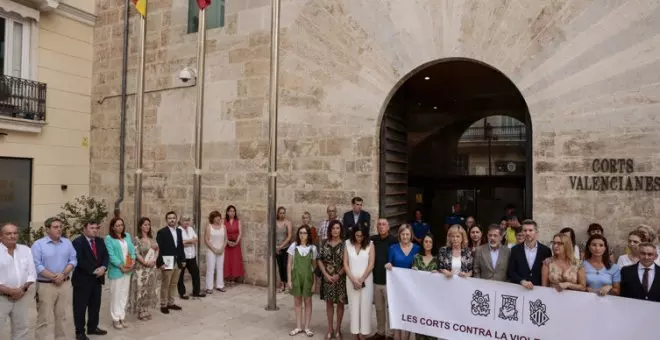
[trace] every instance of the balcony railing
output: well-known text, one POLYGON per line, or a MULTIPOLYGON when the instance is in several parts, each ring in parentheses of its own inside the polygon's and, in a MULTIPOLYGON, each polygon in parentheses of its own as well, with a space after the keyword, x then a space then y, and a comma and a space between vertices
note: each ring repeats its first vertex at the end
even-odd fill
MULTIPOLYGON (((515 125, 511 126, 493 126, 491 137, 493 142, 521 142, 526 140, 526 129, 525 125, 515 125)), ((470 127, 465 131, 461 137, 460 142, 475 142, 488 141, 487 129, 484 127, 470 127)))
POLYGON ((46 100, 47 84, 6 75, 0 75, 0 115, 36 121, 45 121, 46 117, 46 100))

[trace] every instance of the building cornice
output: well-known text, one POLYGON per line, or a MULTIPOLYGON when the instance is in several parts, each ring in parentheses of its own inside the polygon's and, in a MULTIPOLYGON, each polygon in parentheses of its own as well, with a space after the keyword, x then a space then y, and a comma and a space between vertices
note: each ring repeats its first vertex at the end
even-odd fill
POLYGON ((29 3, 36 7, 39 11, 44 12, 48 12, 58 8, 60 4, 60 0, 25 0, 29 3))
POLYGON ((40 12, 35 6, 35 3, 30 2, 30 3, 10 1, 8 0, 0 0, 0 7, 4 12, 12 14, 17 15, 25 19, 32 19, 39 22, 40 12))
POLYGON ((94 26, 97 18, 94 14, 84 11, 80 9, 64 3, 60 3, 55 12, 70 19, 75 20, 82 23, 90 26, 94 26))

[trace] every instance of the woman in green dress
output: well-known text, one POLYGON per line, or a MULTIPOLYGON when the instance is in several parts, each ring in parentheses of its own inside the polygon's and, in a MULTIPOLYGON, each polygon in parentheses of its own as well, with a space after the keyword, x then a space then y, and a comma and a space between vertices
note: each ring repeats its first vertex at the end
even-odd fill
MULTIPOLYGON (((426 271, 434 273, 438 273, 439 264, 438 259, 432 255, 433 243, 433 239, 432 235, 427 233, 422 240, 422 246, 423 250, 416 254, 413 260, 412 270, 426 271)), ((421 334, 416 334, 415 337, 416 340, 436 340, 437 338, 421 334)))
POLYGON ((312 244, 311 232, 311 228, 306 225, 299 227, 296 233, 295 242, 291 244, 288 250, 288 276, 290 279, 287 284, 294 298, 296 318, 296 327, 288 334, 294 336, 303 332, 309 337, 313 337, 314 333, 309 328, 311 322, 312 306, 312 290, 314 271, 316 267, 317 251, 316 245, 312 244), (304 305, 304 320, 303 317, 303 303, 304 305), (304 322, 304 326, 300 325, 304 322))

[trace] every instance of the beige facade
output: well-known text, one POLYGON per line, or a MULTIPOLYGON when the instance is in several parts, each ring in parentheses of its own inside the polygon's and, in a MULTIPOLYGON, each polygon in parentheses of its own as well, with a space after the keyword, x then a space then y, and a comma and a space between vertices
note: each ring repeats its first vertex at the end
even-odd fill
MULTIPOLYGON (((583 191, 571 189, 570 176, 591 176, 594 158, 635 158, 634 176, 654 176, 660 167, 655 145, 660 141, 657 108, 660 79, 660 36, 656 30, 660 17, 660 3, 647 1, 531 0, 494 1, 404 0, 361 1, 351 0, 283 0, 279 121, 278 204, 289 208, 290 218, 298 223, 302 211, 309 210, 315 222, 322 218, 327 203, 338 203, 341 210, 348 209, 351 196, 363 196, 367 209, 375 218, 379 213, 380 133, 382 116, 396 89, 422 67, 450 58, 465 58, 483 63, 505 74, 519 90, 526 103, 532 128, 532 178, 533 216, 540 224, 544 239, 565 225, 574 225, 582 242, 589 222, 601 222, 608 237, 620 242, 637 223, 659 224, 660 197, 657 191, 631 190, 583 191)), ((268 139, 267 93, 268 89, 270 0, 227 1, 223 27, 208 30, 203 182, 203 213, 235 204, 244 223, 243 249, 249 281, 264 282, 266 254, 266 198, 268 139)), ((171 209, 189 213, 192 207, 194 88, 180 88, 176 75, 181 68, 195 65, 196 35, 187 33, 188 1, 151 0, 149 12, 146 90, 159 90, 146 96, 144 213, 162 226, 164 213, 171 209)), ((93 105, 91 143, 91 194, 113 201, 118 195, 119 100, 115 98, 93 105)), ((122 4, 118 1, 99 1, 94 43, 93 98, 118 94, 120 81, 122 4)), ((134 97, 129 97, 127 145, 127 199, 121 207, 126 216, 132 216, 132 176, 134 169, 134 97)), ((132 23, 129 92, 135 91, 136 21, 132 23)))
POLYGON ((11 96, 2 101, 3 109, 14 108, 13 114, 5 109, 0 116, 0 161, 8 162, 7 157, 31 161, 32 174, 17 174, 14 167, 4 167, 0 177, 8 191, 0 205, 3 209, 10 209, 15 213, 0 217, 1 221, 16 219, 15 215, 27 215, 33 226, 40 226, 46 218, 57 214, 64 203, 80 195, 89 194, 89 147, 91 103, 92 71, 95 1, 89 0, 40 0, 14 1, 2 0, 0 4, 0 14, 6 27, 5 32, 12 26, 11 34, 7 33, 4 42, 5 56, 4 75, 16 77, 4 81, 12 84, 11 96), (29 91, 35 86, 22 83, 16 79, 23 79, 45 84, 45 116, 33 116, 15 108, 37 102, 39 94, 29 91), (27 186, 32 191, 25 193, 24 179, 31 180, 27 186), (31 194, 27 208, 21 199, 31 194), (20 43, 17 37, 21 36, 21 28, 23 37, 20 43))

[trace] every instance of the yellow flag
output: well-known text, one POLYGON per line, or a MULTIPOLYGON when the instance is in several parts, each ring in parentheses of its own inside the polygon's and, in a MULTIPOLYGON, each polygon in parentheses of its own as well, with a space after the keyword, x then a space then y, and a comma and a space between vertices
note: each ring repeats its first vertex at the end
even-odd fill
POLYGON ((144 17, 146 16, 146 14, 147 0, 132 0, 133 4, 134 4, 137 11, 144 17))

